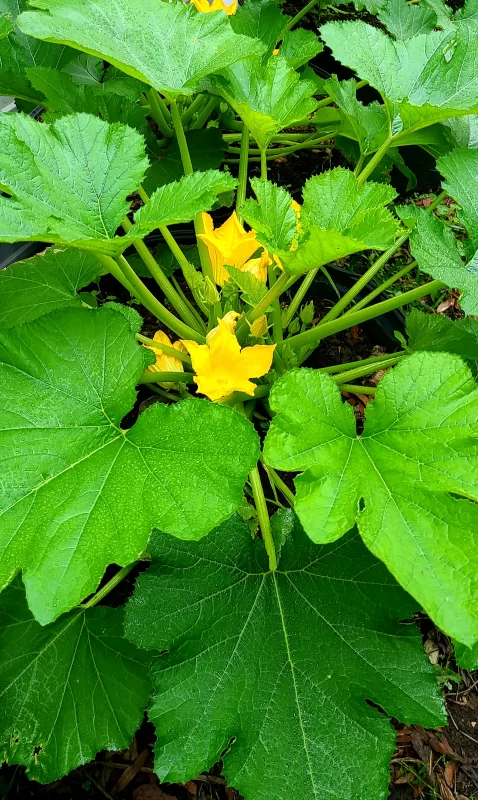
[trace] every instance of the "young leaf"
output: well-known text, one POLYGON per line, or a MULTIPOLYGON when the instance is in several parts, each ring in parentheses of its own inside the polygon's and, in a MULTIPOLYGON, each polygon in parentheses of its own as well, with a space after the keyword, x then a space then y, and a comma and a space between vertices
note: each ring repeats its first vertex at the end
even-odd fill
POLYGON ((462 220, 470 235, 475 247, 478 248, 478 150, 459 148, 437 160, 437 166, 440 172, 446 177, 442 185, 452 198, 459 203, 462 208, 461 213, 462 220))
POLYGON ((458 248, 458 243, 452 231, 439 219, 422 208, 405 206, 396 208, 397 212, 405 222, 415 221, 415 225, 410 232, 410 249, 419 266, 421 271, 426 272, 434 278, 441 281, 451 288, 460 289, 463 293, 460 299, 462 309, 468 314, 478 314, 478 277, 473 268, 473 264, 465 265, 462 260, 458 248))
POLYGON ((0 39, 2 39, 10 34, 14 30, 15 26, 11 19, 11 17, 7 14, 2 14, 0 17, 0 39))
POLYGON ((70 74, 53 69, 40 67, 26 69, 26 74, 34 87, 45 96, 44 104, 48 111, 59 112, 63 114, 71 114, 77 112, 84 112, 93 114, 110 123, 121 122, 146 133, 146 109, 129 99, 112 92, 108 82, 93 84, 76 84, 70 74))
MULTIPOLYGON (((191 157, 193 169, 197 171, 205 171, 218 168, 224 159, 224 152, 226 145, 218 128, 207 128, 205 129, 187 131, 185 135, 191 157)), ((160 151, 148 170, 142 187, 149 194, 162 185, 178 180, 185 174, 177 139, 174 139, 168 146, 160 151)))
POLYGON ((257 238, 271 253, 278 253, 289 250, 298 232, 296 212, 292 206, 292 197, 285 189, 269 181, 260 180, 255 178, 251 180, 251 185, 256 195, 258 201, 251 199, 246 200, 241 209, 241 213, 251 227, 257 231, 257 238))
POLYGON ((202 79, 237 61, 262 53, 265 46, 256 40, 234 33, 225 14, 201 14, 191 5, 187 6, 182 3, 159 3, 155 0, 118 0, 113 4, 108 0, 34 0, 29 4, 40 10, 24 12, 18 19, 18 25, 23 32, 39 39, 66 44, 106 60, 126 73, 144 82, 172 98, 197 92, 202 79))
POLYGON ((385 106, 374 101, 365 107, 356 97, 356 80, 340 81, 334 76, 325 82, 326 89, 342 113, 341 120, 340 135, 358 141, 362 154, 367 154, 378 149, 385 140, 388 134, 388 120, 385 106))
POLYGON ((292 68, 296 69, 307 63, 323 50, 323 44, 319 41, 317 36, 311 31, 303 29, 296 29, 287 33, 283 40, 279 50, 280 54, 292 68))
POLYGON ((297 248, 284 263, 290 272, 304 272, 355 252, 368 249, 384 250, 391 246, 398 231, 396 220, 384 206, 394 199, 396 192, 391 186, 369 181, 360 187, 352 171, 341 168, 336 168, 308 180, 303 193, 304 201, 301 218, 305 233, 297 248))
POLYGON ((253 307, 263 299, 267 292, 266 285, 252 274, 248 272, 229 266, 224 267, 232 279, 239 287, 242 293, 242 300, 253 307))
POLYGON ((363 541, 442 629, 468 645, 478 639, 478 558, 473 534, 478 528, 478 505, 462 498, 478 499, 476 480, 478 446, 472 437, 478 433, 478 388, 468 368, 456 355, 418 352, 387 373, 379 385, 375 399, 369 406, 364 434, 357 438, 352 408, 342 404, 339 390, 330 377, 314 370, 296 370, 278 380, 270 395, 270 405, 276 413, 264 445, 265 462, 276 468, 304 472, 295 480, 297 489, 296 511, 309 536, 316 542, 335 541, 357 522, 363 541))
POLYGON ((77 291, 97 279, 101 269, 99 262, 93 255, 76 249, 60 250, 49 248, 44 253, 14 264, 0 272, 0 329, 10 328, 33 320, 56 309, 80 305, 82 301, 77 291))
POLYGON ((236 14, 230 17, 231 28, 237 33, 262 40, 267 48, 263 56, 264 61, 270 56, 275 48, 285 27, 292 17, 284 15, 273 0, 249 0, 243 5, 238 5, 236 14))
POLYGON ((249 800, 288 800, 292 797, 343 800, 386 797, 389 760, 395 746, 395 735, 386 716, 365 702, 369 699, 403 721, 434 725, 443 723, 442 701, 415 627, 397 622, 412 615, 416 605, 396 584, 388 572, 366 551, 358 537, 351 536, 336 546, 318 548, 309 542, 298 524, 283 544, 278 573, 269 572, 262 542, 252 539, 247 525, 235 517, 200 543, 173 542, 159 532, 151 538, 152 568, 140 577, 126 613, 126 635, 139 646, 168 652, 158 658, 153 669, 156 690, 148 716, 157 725, 155 768, 162 781, 186 781, 223 757, 226 779, 249 800))
POLYGON ((153 193, 148 203, 136 212, 133 226, 126 237, 122 237, 127 241, 142 238, 151 231, 159 227, 190 221, 198 213, 210 210, 214 204, 218 195, 234 189, 238 181, 228 173, 209 169, 206 173, 196 172, 184 176, 178 181, 162 186, 153 193))
POLYGON ((115 232, 129 208, 126 198, 141 182, 148 163, 144 153, 144 141, 137 131, 120 124, 111 125, 91 115, 78 114, 62 118, 51 125, 42 124, 23 114, 1 114, 0 119, 0 184, 11 197, 0 197, 0 241, 10 242, 33 240, 73 245, 106 253, 121 252, 124 247, 120 239, 114 240, 115 232))
POLYGON ((257 460, 258 438, 251 424, 230 408, 195 399, 171 407, 159 403, 148 408, 128 431, 119 426, 136 401, 135 385, 152 355, 137 344, 128 319, 106 308, 98 310, 72 309, 57 311, 28 324, 0 333, 0 384, 2 388, 1 449, 9 457, 3 461, 0 507, 0 587, 5 586, 22 567, 30 608, 41 624, 47 624, 95 590, 108 563, 124 565, 136 560, 145 549, 151 529, 156 525, 171 534, 184 538, 199 538, 234 512, 240 503, 245 479, 257 460))
POLYGON ((387 0, 378 13, 378 17, 390 32, 397 39, 404 40, 422 34, 428 33, 434 30, 437 24, 437 16, 433 8, 422 3, 414 5, 409 5, 406 0, 387 0))
POLYGON ((210 88, 226 99, 245 123, 261 148, 266 148, 272 137, 282 129, 290 126, 315 110, 317 103, 313 96, 316 90, 313 81, 301 79, 298 73, 290 67, 286 59, 279 55, 270 57, 266 64, 261 64, 259 59, 244 60, 228 68, 210 81, 210 88))
POLYGON ((0 696, 2 700, 2 713, 0 725, 0 760, 27 766, 30 777, 42 783, 52 782, 93 758, 101 749, 120 750, 128 747, 132 736, 141 723, 151 686, 147 671, 152 656, 138 649, 122 636, 123 609, 100 607, 72 612, 48 627, 39 626, 28 609, 22 584, 17 580, 0 595, 0 696))
POLYGON ((406 329, 410 351, 428 351, 453 353, 468 361, 478 361, 478 320, 471 317, 456 320, 437 314, 427 314, 414 309, 406 317, 406 329))
POLYGON ((418 129, 448 118, 478 111, 478 85, 475 79, 478 66, 478 32, 464 27, 458 37, 455 31, 448 34, 443 31, 435 31, 405 40, 392 41, 384 32, 359 20, 351 22, 329 22, 320 29, 322 37, 338 60, 356 71, 360 78, 368 80, 371 85, 378 90, 391 106, 391 117, 397 117, 394 121, 394 130, 398 133, 409 128, 418 129))

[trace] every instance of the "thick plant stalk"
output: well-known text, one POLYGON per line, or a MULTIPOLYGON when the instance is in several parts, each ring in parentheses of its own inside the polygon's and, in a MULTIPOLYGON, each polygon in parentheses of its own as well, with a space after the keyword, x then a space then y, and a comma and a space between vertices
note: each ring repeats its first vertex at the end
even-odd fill
POLYGON ((95 606, 109 594, 115 587, 120 584, 140 562, 142 560, 147 560, 147 553, 142 558, 125 567, 121 568, 113 577, 86 602, 82 603, 80 607, 86 610, 95 606))
POLYGON ((186 372, 169 372, 145 371, 138 381, 139 384, 162 383, 166 382, 177 383, 194 383, 194 374, 186 372))
POLYGON ((145 93, 149 102, 151 115, 161 132, 165 138, 173 138, 173 133, 165 117, 159 101, 159 96, 155 89, 152 88, 145 93))
POLYGON ((260 528, 269 560, 269 567, 272 572, 276 571, 278 565, 274 542, 271 528, 269 515, 263 489, 262 484, 257 466, 249 473, 249 479, 258 516, 260 528))
POLYGON ((136 299, 165 325, 177 334, 180 338, 191 339, 201 344, 205 343, 205 337, 194 329, 188 326, 176 317, 164 306, 157 299, 142 282, 131 267, 126 262, 121 269, 119 265, 112 257, 97 253, 95 254, 105 270, 113 275, 136 299))
POLYGON ((345 314, 351 313, 359 310, 365 307, 383 292, 391 286, 402 277, 408 274, 411 270, 417 266, 417 261, 413 261, 404 267, 388 279, 378 286, 371 292, 345 312, 345 314))
POLYGON ((357 385, 349 384, 340 384, 339 388, 341 392, 348 392, 357 394, 370 395, 375 395, 378 387, 373 387, 357 385))
POLYGON ((312 329, 288 338, 287 345, 296 349, 316 344, 322 339, 353 326, 357 325, 415 301, 432 292, 436 291, 445 285, 440 281, 436 280, 391 299, 378 303, 360 311, 345 315, 338 319, 319 325, 312 329))
MULTIPOLYGON (((190 311, 176 290, 165 275, 160 266, 156 260, 142 240, 134 240, 133 244, 141 259, 149 271, 163 293, 185 323, 191 327, 200 330, 205 331, 205 324, 199 324, 196 318, 190 311)), ((127 217, 122 222, 123 229, 127 232, 132 228, 132 224, 127 217)))
POLYGON ((238 180, 239 180, 236 197, 236 212, 241 225, 243 222, 243 218, 240 213, 240 210, 246 198, 248 171, 249 147, 249 141, 250 137, 249 130, 244 124, 244 127, 241 138, 239 170, 238 180))
POLYGON ((288 308, 285 321, 284 330, 286 330, 290 324, 305 297, 315 278, 320 268, 312 270, 304 277, 301 285, 297 291, 288 308))

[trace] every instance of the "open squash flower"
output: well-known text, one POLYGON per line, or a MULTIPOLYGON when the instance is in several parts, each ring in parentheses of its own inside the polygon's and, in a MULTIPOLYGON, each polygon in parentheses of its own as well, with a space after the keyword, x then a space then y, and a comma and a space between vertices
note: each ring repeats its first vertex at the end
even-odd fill
POLYGON ((255 278, 264 283, 267 281, 267 273, 268 267, 272 262, 266 249, 264 250, 260 257, 248 260, 242 268, 244 272, 250 272, 255 278))
POLYGON ((231 15, 235 14, 237 9, 237 0, 233 0, 232 4, 227 4, 222 0, 213 0, 211 4, 206 0, 190 0, 191 4, 199 11, 205 13, 209 13, 215 11, 222 10, 226 12, 226 14, 231 15))
POLYGON ((246 232, 234 211, 230 218, 216 230, 211 216, 203 212, 202 217, 205 230, 205 234, 198 234, 198 238, 206 244, 211 261, 216 284, 222 287, 229 276, 224 267, 229 266, 243 269, 246 263, 261 246, 257 240, 255 231, 246 232))
POLYGON ((191 356, 198 391, 214 401, 226 400, 236 391, 253 396, 256 386, 249 378, 264 376, 271 368, 275 345, 256 345, 242 349, 235 335, 235 330, 239 314, 231 311, 218 321, 218 326, 208 334, 205 346, 189 340, 183 342, 191 356))
MULTIPOLYGON (((184 372, 183 362, 179 359, 165 353, 160 350, 149 345, 142 345, 155 353, 156 358, 156 362, 148 367, 148 371, 155 372, 184 372)), ((159 330, 153 335, 153 340, 160 344, 164 344, 186 354, 186 349, 181 341, 177 341, 172 344, 168 336, 163 331, 159 330)), ((176 384, 169 382, 160 382, 159 385, 167 389, 174 387, 176 384)))

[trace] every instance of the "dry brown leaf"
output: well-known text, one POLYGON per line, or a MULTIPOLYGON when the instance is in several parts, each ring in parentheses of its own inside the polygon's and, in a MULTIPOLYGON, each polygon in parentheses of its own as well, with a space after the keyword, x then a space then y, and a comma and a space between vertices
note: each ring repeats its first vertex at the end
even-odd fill
POLYGON ((144 765, 150 753, 150 751, 147 747, 136 759, 134 763, 125 770, 116 783, 111 793, 114 796, 124 790, 134 778, 144 765))
POLYGON ((177 800, 177 798, 163 792, 160 787, 149 784, 143 784, 136 789, 133 794, 133 800, 177 800))
POLYGON ((446 763, 444 771, 445 780, 450 789, 454 789, 455 779, 455 775, 457 768, 458 764, 455 760, 451 760, 446 763))

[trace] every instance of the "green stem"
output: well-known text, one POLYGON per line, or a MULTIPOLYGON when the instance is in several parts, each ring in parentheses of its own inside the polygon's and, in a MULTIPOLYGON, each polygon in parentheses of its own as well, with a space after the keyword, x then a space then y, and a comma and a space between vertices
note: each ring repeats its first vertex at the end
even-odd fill
POLYGON ((180 114, 175 100, 171 100, 171 114, 172 122, 177 139, 179 148, 184 171, 185 175, 193 173, 193 167, 184 130, 180 114))
POLYGON ((294 494, 280 477, 274 469, 266 465, 265 464, 261 458, 264 468, 267 472, 271 481, 276 487, 284 496, 292 507, 294 506, 295 502, 295 496, 294 494))
POLYGON ((312 329, 288 338, 287 345, 296 349, 316 344, 321 340, 336 333, 377 317, 415 301, 445 286, 441 281, 436 280, 398 296, 376 304, 365 309, 345 315, 338 319, 319 325, 312 329))
POLYGON ((269 560, 269 567, 271 572, 277 571, 277 559, 267 506, 262 484, 257 466, 249 473, 249 478, 260 527, 265 547, 269 560))
MULTIPOLYGON (((158 263, 142 240, 134 240, 133 244, 138 254, 161 290, 182 319, 187 325, 200 331, 205 331, 205 324, 198 324, 197 320, 166 276, 158 263)), ((125 217, 122 223, 123 228, 127 233, 132 227, 131 221, 125 217)), ((123 259, 122 255, 119 259, 123 259)), ((124 266, 121 262, 120 266, 124 266)))
POLYGON ((310 0, 310 2, 300 11, 285 25, 280 34, 277 40, 276 45, 281 42, 286 34, 313 8, 321 1, 319 0, 310 0))
POLYGON ((187 258, 169 230, 166 226, 161 226, 159 229, 165 241, 178 263, 182 271, 182 273, 197 304, 200 309, 205 316, 208 317, 209 312, 208 308, 200 296, 198 291, 192 284, 189 272, 190 272, 190 265, 187 258))
POLYGON ((382 283, 375 289, 367 295, 361 300, 350 308, 345 314, 357 311, 369 304, 378 296, 402 277, 409 273, 413 268, 417 266, 417 261, 412 261, 411 263, 405 266, 399 271, 393 275, 387 280, 382 283))
POLYGON ((206 123, 217 106, 219 102, 219 98, 213 97, 212 96, 204 108, 198 115, 195 121, 191 126, 191 130, 199 129, 203 128, 206 123))
POLYGON ((381 255, 371 266, 328 312, 322 319, 319 326, 337 318, 360 292, 364 289, 371 279, 377 274, 408 239, 410 234, 408 232, 399 237, 395 244, 381 255))
POLYGON ((284 271, 269 290, 261 301, 249 313, 246 317, 241 318, 236 329, 236 335, 241 344, 245 339, 249 332, 250 326, 254 321, 264 315, 269 307, 273 304, 274 300, 279 297, 285 290, 290 278, 284 271))
POLYGON ((205 330, 206 328, 204 321, 201 317, 198 311, 194 306, 186 295, 178 281, 174 275, 171 276, 171 281, 174 287, 196 320, 197 325, 199 330, 205 330))
MULTIPOLYGON (((171 101, 171 112, 172 120, 177 139, 184 171, 186 175, 193 173, 193 167, 185 135, 176 101, 171 101)), ((209 278, 215 286, 213 271, 207 248, 203 241, 198 238, 198 248, 200 257, 201 265, 205 278, 209 278)), ((196 236, 205 232, 204 225, 201 212, 195 216, 194 224, 196 236)))
POLYGON ((167 372, 147 371, 142 374, 137 384, 164 383, 162 382, 181 383, 194 383, 194 374, 187 372, 167 372))
POLYGON ((260 155, 261 171, 261 180, 267 180, 267 150, 265 149, 261 149, 260 155))
MULTIPOLYGON (((276 343, 283 340, 283 335, 281 317, 281 309, 279 296, 276 296, 272 302, 272 311, 273 333, 273 341, 276 343)), ((274 271, 274 266, 272 265, 268 267, 269 286, 272 288, 277 281, 274 271)))
MULTIPOLYGON (((354 285, 333 307, 322 319, 319 325, 337 318, 342 312, 365 287, 370 280, 377 274, 409 238, 409 231, 401 236, 388 250, 384 252, 354 285)), ((428 207, 426 211, 432 213, 441 203, 448 194, 443 190, 428 207)))
POLYGON ((239 180, 236 198, 236 211, 240 223, 243 224, 243 218, 240 214, 240 210, 244 202, 246 197, 248 173, 249 141, 250 136, 248 126, 244 126, 241 138, 240 157, 238 180, 239 180))
POLYGON ((340 392, 349 392, 357 394, 371 395, 375 395, 378 387, 371 387, 358 385, 348 384, 343 384, 339 386, 340 392))
POLYGON ((115 588, 120 583, 124 580, 127 576, 137 565, 142 560, 147 560, 142 558, 121 569, 100 589, 85 603, 81 604, 81 608, 86 610, 95 606, 115 588))
POLYGON ((201 109, 205 101, 205 96, 202 94, 198 94, 183 114, 181 119, 183 126, 201 109))
POLYGON ((169 346, 144 336, 141 334, 136 334, 137 341, 154 348, 168 355, 178 359, 191 366, 191 359, 189 355, 169 346))
POLYGON ((176 317, 164 306, 157 299, 142 282, 128 263, 123 257, 120 265, 111 257, 96 253, 97 258, 105 269, 113 275, 134 297, 166 326, 180 337, 186 339, 191 339, 201 344, 205 343, 205 337, 184 323, 176 317))
POLYGON ((393 136, 389 136, 382 144, 365 166, 357 177, 357 185, 360 187, 372 173, 380 162, 393 142, 393 136))
POLYGON ((286 330, 294 317, 297 311, 313 282, 319 270, 318 267, 317 269, 311 270, 304 278, 300 286, 290 304, 287 313, 284 328, 286 330))
POLYGON ((356 367, 330 376, 335 383, 342 384, 343 382, 352 381, 374 373, 381 369, 386 369, 400 362, 405 356, 401 355, 394 358, 384 359, 373 364, 363 365, 359 362, 356 367))
POLYGON ((173 133, 163 113, 159 100, 159 96, 155 89, 151 88, 146 93, 150 107, 151 116, 158 126, 162 134, 166 138, 173 138, 173 133))
POLYGON ((378 365, 390 360, 394 360, 402 357, 406 355, 406 351, 400 351, 390 354, 384 354, 380 356, 373 356, 369 358, 358 361, 344 363, 327 367, 320 368, 320 371, 329 374, 336 374, 345 372, 359 367, 364 367, 368 365, 372 367, 371 372, 376 371, 378 365))

